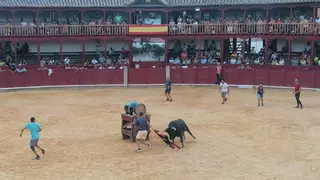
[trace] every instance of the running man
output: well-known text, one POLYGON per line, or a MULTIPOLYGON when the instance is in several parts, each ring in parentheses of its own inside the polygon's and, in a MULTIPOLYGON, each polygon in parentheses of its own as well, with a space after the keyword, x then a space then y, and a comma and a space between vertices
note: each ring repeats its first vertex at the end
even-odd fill
POLYGON ((297 108, 299 108, 299 106, 302 110, 303 106, 300 100, 300 98, 301 86, 298 79, 295 79, 295 85, 293 93, 295 96, 297 103, 296 109, 297 108))
POLYGON ((257 92, 258 102, 258 106, 264 106, 263 100, 264 90, 264 89, 262 85, 263 84, 259 84, 257 87, 256 94, 257 92), (260 103, 261 101, 261 105, 260 103))
POLYGON ((170 101, 171 103, 172 99, 170 94, 171 92, 171 86, 172 84, 169 78, 167 78, 165 84, 165 96, 167 97, 166 101, 170 101))
POLYGON ((219 93, 221 93, 221 96, 223 100, 221 104, 224 104, 227 100, 228 99, 227 96, 230 92, 229 89, 228 84, 223 80, 225 79, 221 79, 220 87, 219 89, 219 93))
POLYGON ((39 138, 40 138, 39 131, 40 133, 42 129, 41 129, 39 124, 35 122, 35 118, 33 117, 31 117, 30 121, 32 122, 28 123, 21 131, 20 136, 21 138, 24 131, 24 130, 28 129, 30 131, 31 135, 30 147, 32 151, 33 151, 36 156, 35 160, 39 160, 40 158, 39 154, 36 152, 35 147, 36 147, 41 150, 43 155, 45 154, 45 150, 41 148, 38 144, 39 138))
POLYGON ((145 140, 146 140, 148 134, 148 130, 150 125, 146 118, 145 117, 143 112, 140 112, 139 116, 134 123, 135 123, 138 128, 139 126, 139 130, 136 136, 137 148, 138 146, 137 152, 142 152, 141 145, 142 144, 143 144, 149 147, 150 150, 151 148, 151 144, 146 142, 145 140))

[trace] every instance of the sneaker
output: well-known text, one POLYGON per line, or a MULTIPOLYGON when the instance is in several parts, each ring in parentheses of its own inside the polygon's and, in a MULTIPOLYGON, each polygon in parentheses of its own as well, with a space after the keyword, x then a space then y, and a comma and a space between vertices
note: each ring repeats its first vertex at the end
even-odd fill
POLYGON ((139 149, 135 152, 140 153, 143 151, 140 149, 139 149))
POLYGON ((39 155, 35 157, 34 160, 40 160, 40 156, 39 155))
POLYGON ((43 149, 41 150, 43 155, 44 155, 46 151, 43 149))
POLYGON ((169 102, 172 102, 172 99, 170 99, 169 102))

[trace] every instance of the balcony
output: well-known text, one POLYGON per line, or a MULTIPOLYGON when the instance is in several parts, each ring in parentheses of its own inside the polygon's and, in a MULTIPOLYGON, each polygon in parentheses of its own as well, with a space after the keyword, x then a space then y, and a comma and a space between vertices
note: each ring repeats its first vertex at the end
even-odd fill
MULTIPOLYGON (((190 36, 197 35, 277 35, 316 36, 320 35, 320 24, 312 23, 303 24, 295 23, 269 24, 248 24, 244 23, 242 24, 211 24, 189 25, 169 25, 169 36, 190 35, 190 36)), ((0 28, 0 37, 52 37, 75 36, 125 36, 129 35, 129 25, 57 25, 35 26, 18 26, 2 25, 0 28)))

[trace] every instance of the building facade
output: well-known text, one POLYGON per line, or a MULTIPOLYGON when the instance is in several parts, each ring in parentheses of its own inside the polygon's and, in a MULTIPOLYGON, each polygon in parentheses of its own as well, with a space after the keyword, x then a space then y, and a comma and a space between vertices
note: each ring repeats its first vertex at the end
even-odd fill
POLYGON ((75 0, 31 0, 9 0, 0 2, 0 30, 1 54, 3 58, 9 55, 16 62, 25 61, 29 64, 39 64, 42 58, 48 56, 62 63, 67 56, 73 64, 82 64, 95 58, 103 57, 111 62, 118 62, 125 58, 133 68, 136 63, 146 63, 164 65, 169 63, 190 65, 195 64, 203 65, 221 62, 228 64, 238 64, 242 63, 255 64, 289 65, 304 66, 317 66, 320 53, 320 0, 288 0, 284 2, 279 0, 205 0, 201 1, 183 0, 89 0, 85 1, 75 0))

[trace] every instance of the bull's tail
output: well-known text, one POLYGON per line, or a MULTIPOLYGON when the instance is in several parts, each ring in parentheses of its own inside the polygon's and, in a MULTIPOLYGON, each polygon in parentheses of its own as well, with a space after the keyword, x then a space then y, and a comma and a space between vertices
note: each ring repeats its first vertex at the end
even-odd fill
POLYGON ((186 130, 195 140, 196 138, 195 137, 191 132, 188 127, 189 126, 186 126, 186 130))

